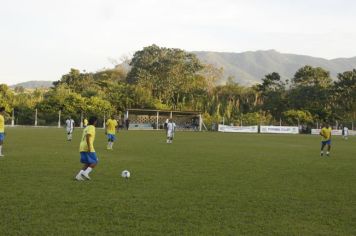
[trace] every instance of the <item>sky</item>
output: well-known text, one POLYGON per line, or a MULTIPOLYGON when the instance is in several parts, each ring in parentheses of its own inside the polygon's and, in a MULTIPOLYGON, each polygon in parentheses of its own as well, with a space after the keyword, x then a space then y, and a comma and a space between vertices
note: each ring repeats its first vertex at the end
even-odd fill
POLYGON ((356 57, 356 1, 350 0, 226 0, 60 0, 0 0, 0 83, 12 84, 32 80, 58 80, 72 68, 93 72, 110 67, 124 58, 132 56, 134 52, 152 44, 164 47, 180 48, 189 51, 204 51, 237 52, 274 49, 283 53, 292 53, 327 58, 356 57))

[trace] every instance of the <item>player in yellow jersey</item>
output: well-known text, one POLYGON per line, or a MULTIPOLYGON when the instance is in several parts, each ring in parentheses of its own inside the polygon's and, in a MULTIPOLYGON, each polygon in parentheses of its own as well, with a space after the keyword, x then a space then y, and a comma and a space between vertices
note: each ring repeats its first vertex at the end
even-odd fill
POLYGON ((4 119, 5 113, 5 109, 4 107, 0 107, 0 158, 5 156, 2 153, 2 149, 5 136, 5 117, 4 119))
POLYGON ((108 150, 112 150, 113 148, 113 144, 116 139, 116 128, 118 125, 117 121, 115 120, 113 114, 106 122, 106 133, 108 140, 107 148, 108 150))
POLYGON ((325 126, 321 129, 320 134, 322 136, 321 145, 321 151, 320 155, 323 156, 324 154, 324 148, 327 144, 327 150, 326 155, 328 156, 330 155, 331 143, 331 132, 332 130, 329 124, 325 124, 325 126))
POLYGON ((89 120, 89 124, 83 131, 82 138, 80 144, 79 150, 81 159, 80 158, 80 162, 84 164, 83 168, 78 173, 75 178, 78 180, 83 180, 87 179, 90 180, 89 174, 92 170, 97 164, 98 160, 94 147, 95 133, 95 127, 97 122, 97 118, 95 117, 90 117, 89 120))

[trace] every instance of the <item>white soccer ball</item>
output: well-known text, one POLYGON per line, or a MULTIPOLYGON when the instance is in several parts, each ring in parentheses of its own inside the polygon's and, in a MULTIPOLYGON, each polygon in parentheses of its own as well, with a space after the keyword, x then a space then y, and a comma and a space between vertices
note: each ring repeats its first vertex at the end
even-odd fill
POLYGON ((130 176, 130 172, 128 170, 124 170, 123 172, 122 170, 121 176, 124 178, 129 178, 130 176))

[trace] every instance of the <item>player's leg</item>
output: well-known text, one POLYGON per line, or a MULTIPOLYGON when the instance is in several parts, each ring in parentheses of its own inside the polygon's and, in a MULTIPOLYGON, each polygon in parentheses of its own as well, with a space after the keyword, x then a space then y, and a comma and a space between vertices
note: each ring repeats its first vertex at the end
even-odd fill
POLYGON ((113 149, 113 145, 116 138, 115 135, 111 135, 110 149, 113 149))
POLYGON ((111 149, 111 135, 109 134, 107 134, 108 143, 107 144, 107 148, 108 150, 111 149))
POLYGON ((67 141, 70 141, 70 131, 71 130, 67 129, 67 141))
POLYGON ((174 142, 173 141, 174 135, 172 132, 172 135, 170 137, 170 143, 174 142))
POLYGON ((70 142, 72 139, 73 129, 71 129, 70 133, 69 137, 70 135, 70 142))
POLYGON ((326 144, 326 143, 322 141, 321 144, 321 150, 320 155, 323 156, 324 152, 324 148, 326 144))
POLYGON ((2 149, 3 145, 4 135, 2 134, 0 134, 0 157, 4 157, 3 152, 2 154, 2 149))
POLYGON ((87 157, 85 153, 86 152, 80 152, 80 161, 83 165, 84 164, 82 168, 75 177, 75 179, 79 181, 83 181, 84 180, 82 176, 83 173, 88 166, 88 165, 87 161, 88 163, 87 157))
POLYGON ((75 178, 77 178, 75 179, 81 181, 85 180, 82 176, 82 175, 87 168, 89 167, 88 164, 84 164, 82 168, 78 173, 75 178))
POLYGON ((331 146, 331 142, 330 140, 327 144, 327 150, 326 155, 329 156, 330 154, 331 146))
POLYGON ((97 164, 97 157, 95 152, 86 152, 87 160, 88 160, 86 169, 85 169, 83 173, 82 171, 82 177, 83 175, 86 179, 90 180, 90 179, 89 175, 92 170, 94 169, 97 164))

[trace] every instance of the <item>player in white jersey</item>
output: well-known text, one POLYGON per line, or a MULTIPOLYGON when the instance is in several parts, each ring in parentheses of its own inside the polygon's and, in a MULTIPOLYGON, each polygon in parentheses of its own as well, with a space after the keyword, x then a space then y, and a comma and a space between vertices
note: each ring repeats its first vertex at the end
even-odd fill
POLYGON ((169 121, 167 125, 167 143, 171 143, 173 142, 174 134, 176 126, 176 124, 171 120, 173 119, 169 119, 169 121))
POLYGON ((66 121, 65 123, 66 123, 67 140, 67 141, 71 141, 72 139, 72 134, 74 129, 74 125, 75 123, 73 119, 69 116, 66 121))
POLYGON ((348 139, 349 131, 348 127, 344 126, 343 129, 343 137, 346 141, 348 139))

